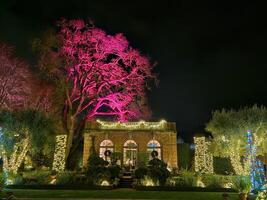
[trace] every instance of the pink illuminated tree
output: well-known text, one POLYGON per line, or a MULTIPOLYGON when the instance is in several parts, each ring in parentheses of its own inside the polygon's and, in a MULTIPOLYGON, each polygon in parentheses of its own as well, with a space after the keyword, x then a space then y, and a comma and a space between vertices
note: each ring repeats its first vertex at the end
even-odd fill
MULTIPOLYGON (((40 58, 40 67, 49 72, 49 76, 64 83, 65 98, 62 115, 65 128, 68 133, 67 156, 71 153, 80 140, 78 130, 82 122, 89 120, 93 120, 98 117, 105 117, 116 120, 123 121, 138 119, 147 119, 150 115, 150 111, 147 105, 145 93, 149 86, 156 78, 152 71, 153 67, 147 57, 141 55, 139 51, 131 47, 123 34, 109 35, 102 30, 86 23, 82 20, 61 20, 58 24, 59 28, 59 32, 56 37, 59 41, 57 47, 47 52, 44 44, 40 58), (53 62, 57 66, 51 67, 53 62), (53 61, 47 61, 48 58, 53 61)), ((47 43, 51 42, 53 37, 49 37, 47 43)))
POLYGON ((27 98, 30 94, 30 88, 27 82, 28 77, 29 79, 29 73, 26 64, 13 57, 12 52, 12 48, 4 44, 0 44, 0 108, 9 109, 19 109, 23 107, 27 104, 27 98))
POLYGON ((43 85, 42 81, 38 80, 32 73, 29 69, 26 63, 17 58, 13 54, 13 48, 5 44, 0 44, 0 109, 16 110, 21 109, 33 109, 48 112, 51 107, 51 100, 52 88, 46 84, 47 85, 43 85))

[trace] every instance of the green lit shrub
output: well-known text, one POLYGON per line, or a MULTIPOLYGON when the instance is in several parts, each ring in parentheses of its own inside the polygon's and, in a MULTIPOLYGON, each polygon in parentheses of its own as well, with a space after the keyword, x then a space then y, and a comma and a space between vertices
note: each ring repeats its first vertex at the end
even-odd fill
POLYGON ((139 168, 142 167, 146 167, 148 165, 149 159, 149 154, 146 152, 138 152, 138 156, 137 165, 139 168))
POLYGON ((59 185, 69 185, 74 183, 74 174, 70 172, 62 172, 64 173, 59 173, 56 177, 56 184, 59 185))
POLYGON ((148 164, 148 167, 142 167, 138 168, 135 172, 135 176, 137 180, 137 184, 139 184, 147 186, 165 185, 165 184, 167 180, 170 176, 170 173, 167 168, 167 164, 162 161, 162 160, 155 158, 151 160, 150 160, 148 164), (153 185, 152 183, 153 181, 153 185))
POLYGON ((167 184, 167 185, 171 186, 180 187, 196 187, 197 185, 197 177, 193 176, 175 176, 177 177, 172 177, 168 179, 167 184))
POLYGON ((113 180, 119 177, 121 170, 121 168, 117 165, 113 165, 111 166, 110 166, 107 168, 110 173, 111 177, 112 181, 113 180))
POLYGON ((7 175, 5 179, 7 185, 19 185, 24 184, 24 182, 23 178, 21 174, 14 174, 11 173, 7 174, 7 175))
POLYGON ((107 186, 108 185, 112 185, 116 180, 119 176, 121 169, 118 165, 114 165, 108 166, 109 163, 103 159, 101 158, 96 154, 92 154, 89 158, 88 163, 87 175, 92 178, 94 184, 97 185, 107 186))
POLYGON ((146 167, 139 167, 139 168, 135 170, 135 178, 139 179, 143 179, 148 173, 148 168, 146 167))
POLYGON ((148 164, 148 176, 152 178, 156 184, 157 180, 158 181, 160 185, 165 185, 166 181, 170 176, 170 172, 167 168, 167 164, 161 160, 156 158, 155 158, 151 160, 150 160, 148 164))
POLYGON ((35 184, 42 185, 49 184, 50 180, 51 171, 32 171, 28 172, 24 172, 22 176, 23 178, 23 184, 35 184))
POLYGON ((249 177, 247 176, 240 176, 236 178, 233 182, 233 186, 239 193, 243 193, 246 194, 250 192, 252 185, 251 187, 251 182, 249 177))
POLYGON ((205 187, 212 188, 223 188, 224 182, 225 182, 223 177, 222 176, 212 175, 202 175, 201 177, 201 181, 204 183, 205 187))

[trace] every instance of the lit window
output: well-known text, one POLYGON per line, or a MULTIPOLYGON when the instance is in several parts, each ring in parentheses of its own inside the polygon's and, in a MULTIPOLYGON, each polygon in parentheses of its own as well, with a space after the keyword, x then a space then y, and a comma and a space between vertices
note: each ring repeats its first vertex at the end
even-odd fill
POLYGON ((110 155, 113 151, 114 153, 114 145, 112 141, 110 140, 105 140, 100 143, 100 147, 99 156, 105 160, 110 162, 110 155))
POLYGON ((160 143, 156 140, 152 139, 154 140, 150 140, 147 145, 147 151, 149 155, 149 159, 152 160, 150 159, 156 158, 161 159, 161 147, 160 143))
POLYGON ((130 168, 135 168, 137 159, 137 143, 133 140, 129 140, 125 142, 124 145, 123 158, 123 162, 125 166, 130 166, 130 168))

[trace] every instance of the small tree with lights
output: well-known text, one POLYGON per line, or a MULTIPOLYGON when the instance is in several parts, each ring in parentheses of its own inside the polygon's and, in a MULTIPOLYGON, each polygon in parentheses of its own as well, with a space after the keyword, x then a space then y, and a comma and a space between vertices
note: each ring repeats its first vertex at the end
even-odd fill
POLYGON ((213 141, 211 150, 215 156, 226 157, 230 157, 231 163, 236 174, 239 175, 251 176, 252 186, 255 186, 254 181, 256 176, 259 176, 254 173, 259 170, 255 164, 257 156, 264 155, 267 151, 267 134, 266 130, 267 122, 267 109, 262 106, 260 107, 256 105, 252 107, 247 107, 236 111, 232 110, 226 111, 227 110, 217 111, 214 112, 210 121, 207 125, 206 130, 212 133, 213 137, 213 141))

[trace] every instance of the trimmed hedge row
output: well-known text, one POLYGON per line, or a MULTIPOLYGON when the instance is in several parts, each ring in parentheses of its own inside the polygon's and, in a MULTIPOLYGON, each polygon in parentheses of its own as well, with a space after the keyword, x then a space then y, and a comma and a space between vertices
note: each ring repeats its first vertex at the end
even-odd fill
POLYGON ((5 189, 32 189, 55 190, 110 190, 116 188, 113 186, 102 186, 84 185, 86 184, 78 185, 74 184, 72 185, 9 185, 5 186, 5 189))
MULTIPOLYGON (((110 186, 102 186, 82 185, 9 185, 4 188, 6 189, 33 189, 54 190, 110 190, 115 189, 118 187, 110 186)), ((192 187, 181 187, 161 186, 135 186, 134 189, 141 191, 185 191, 206 192, 228 192, 226 193, 233 192, 233 193, 237 192, 236 190, 227 188, 212 188, 192 187)))
POLYGON ((180 187, 162 186, 136 186, 134 187, 136 190, 145 191, 184 191, 201 192, 227 192, 227 193, 231 192, 235 193, 238 191, 234 189, 224 188, 211 188, 193 187, 180 187))

